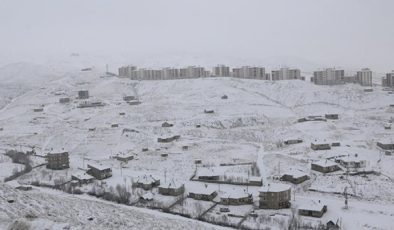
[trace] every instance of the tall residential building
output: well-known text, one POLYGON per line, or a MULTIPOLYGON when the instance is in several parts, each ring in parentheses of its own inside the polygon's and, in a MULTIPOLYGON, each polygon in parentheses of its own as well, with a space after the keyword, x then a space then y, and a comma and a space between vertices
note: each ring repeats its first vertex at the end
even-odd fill
POLYGON ((126 66, 120 67, 118 70, 120 78, 121 77, 130 77, 128 78, 132 77, 134 71, 135 72, 137 69, 137 67, 135 66, 128 65, 130 66, 126 66))
POLYGON ((387 73, 385 78, 382 79, 382 86, 387 87, 394 87, 394 69, 391 73, 387 73))
POLYGON ((232 71, 232 76, 238 78, 259 79, 262 80, 268 80, 266 79, 265 68, 263 67, 254 67, 244 66, 240 68, 233 68, 232 71))
POLYGON ((356 78, 356 82, 363 86, 372 86, 372 71, 370 69, 366 68, 365 68, 360 71, 357 72, 356 78))
POLYGON ((162 79, 166 80, 169 79, 176 79, 180 78, 180 73, 179 69, 171 68, 166 68, 162 69, 162 79))
POLYGON ((219 65, 215 67, 214 66, 212 73, 215 76, 229 77, 230 75, 230 68, 227 66, 223 65, 219 65))
POLYGON ((286 80, 301 79, 301 73, 299 69, 281 68, 280 70, 276 70, 272 71, 271 78, 273 80, 286 80))
POLYGON ((334 68, 330 68, 320 71, 315 71, 312 80, 315 84, 320 85, 332 85, 343 84, 344 82, 344 70, 337 70, 334 68))

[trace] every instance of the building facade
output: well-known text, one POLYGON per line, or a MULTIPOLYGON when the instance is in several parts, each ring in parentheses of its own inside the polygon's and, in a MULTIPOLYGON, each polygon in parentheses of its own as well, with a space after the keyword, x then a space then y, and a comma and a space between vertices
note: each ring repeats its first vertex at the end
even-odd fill
POLYGON ((290 205, 291 195, 291 188, 289 185, 281 184, 267 184, 262 186, 259 190, 259 196, 260 200, 259 203, 260 208, 265 209, 276 209, 289 208, 291 204, 290 205))
POLYGON ((273 70, 271 73, 271 79, 275 81, 276 80, 287 80, 302 79, 301 77, 301 73, 299 69, 282 68, 279 70, 273 70))
POLYGON ((68 152, 62 152, 58 153, 48 153, 46 157, 47 165, 46 167, 49 169, 60 170, 69 168, 69 156, 68 152))
POLYGON ((372 86, 372 71, 370 69, 366 68, 365 68, 360 71, 357 72, 356 77, 356 82, 363 86, 372 86))
POLYGON ((223 65, 218 65, 213 68, 212 73, 213 76, 228 77, 230 76, 230 67, 223 65))
POLYGON ((244 66, 240 68, 233 68, 232 71, 232 77, 239 78, 252 79, 269 80, 267 79, 266 79, 265 68, 263 67, 256 67, 244 66))
POLYGON ((382 86, 387 87, 394 87, 394 69, 391 73, 387 73, 386 75, 387 76, 383 78, 382 81, 382 86))
POLYGON ((337 70, 334 68, 330 68, 320 71, 315 71, 312 80, 313 83, 319 85, 334 85, 343 84, 344 82, 344 78, 345 74, 344 70, 337 70))

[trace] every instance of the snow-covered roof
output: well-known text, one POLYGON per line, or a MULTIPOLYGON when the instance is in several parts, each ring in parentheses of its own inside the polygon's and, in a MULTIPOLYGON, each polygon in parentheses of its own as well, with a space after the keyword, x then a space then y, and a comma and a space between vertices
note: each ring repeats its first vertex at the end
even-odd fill
POLYGON ((94 177, 84 172, 75 172, 77 173, 73 173, 72 176, 77 178, 81 180, 89 180, 94 178, 94 177))
POLYGON ((311 200, 301 204, 298 208, 300 211, 300 209, 305 210, 316 211, 320 211, 318 212, 322 211, 322 210, 325 205, 325 204, 315 201, 311 200))
POLYGON ((291 189, 291 186, 286 184, 274 183, 267 183, 269 184, 264 184, 261 188, 260 186, 259 192, 281 192, 286 191, 291 189))
POLYGON ((334 162, 329 160, 321 160, 319 161, 311 163, 322 167, 330 167, 338 165, 334 162))
POLYGON ((248 197, 252 194, 245 192, 247 191, 236 189, 233 189, 225 191, 221 194, 220 193, 220 198, 226 198, 239 199, 248 197))
POLYGON ((165 182, 160 185, 159 187, 164 188, 172 188, 176 189, 181 187, 185 184, 183 184, 179 182, 174 180, 170 180, 170 181, 165 182))
POLYGON ((197 186, 195 187, 191 189, 190 189, 189 193, 201 194, 206 195, 210 195, 215 192, 216 192, 216 189, 214 187, 210 186, 207 187, 203 186, 197 186))
POLYGON ((289 175, 293 177, 294 178, 299 178, 304 176, 308 176, 308 174, 300 170, 296 169, 290 169, 284 173, 282 174, 285 175, 289 175))
POLYGON ((199 168, 197 172, 197 176, 219 176, 219 173, 213 168, 209 168, 203 167, 205 168, 199 168))
POLYGON ((147 184, 151 184, 159 180, 157 177, 150 175, 142 175, 144 176, 140 176, 137 178, 137 182, 140 183, 147 184))
POLYGON ((90 166, 97 169, 101 171, 104 170, 112 168, 110 167, 105 165, 99 164, 90 163, 86 165, 88 165, 88 168, 90 166))

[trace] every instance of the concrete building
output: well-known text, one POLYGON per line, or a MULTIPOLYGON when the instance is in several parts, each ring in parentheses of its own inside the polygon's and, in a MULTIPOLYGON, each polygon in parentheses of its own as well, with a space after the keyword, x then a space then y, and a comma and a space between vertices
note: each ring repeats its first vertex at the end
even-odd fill
POLYGON ((306 216, 321 218, 327 210, 327 205, 324 204, 319 201, 308 201, 310 202, 303 203, 298 207, 298 211, 299 215, 306 216))
POLYGON ((68 152, 60 151, 62 152, 49 153, 46 155, 46 159, 47 163, 46 167, 49 169, 59 170, 69 168, 69 154, 68 152))
POLYGON ((384 150, 394 150, 394 142, 391 140, 383 140, 378 142, 377 141, 377 146, 384 150))
POLYGON ((385 87, 394 87, 394 69, 391 73, 387 73, 386 75, 387 76, 383 78, 382 81, 382 86, 385 87))
POLYGON ((294 184, 299 184, 309 179, 310 178, 309 175, 302 171, 293 169, 294 170, 290 170, 282 174, 281 179, 282 181, 286 181, 290 182, 294 184))
POLYGON ((311 164, 311 169, 315 171, 317 171, 323 173, 327 173, 334 172, 340 170, 340 167, 334 162, 327 160, 323 160, 321 161, 315 162, 311 164))
POLYGON ((177 196, 183 194, 185 190, 184 185, 185 184, 182 184, 173 180, 170 181, 159 186, 159 193, 162 195, 177 196))
POLYGON ((329 143, 319 142, 313 142, 315 143, 311 143, 311 149, 316 151, 317 150, 330 150, 331 148, 330 144, 329 143))
POLYGON ((108 178, 112 176, 112 169, 108 167, 100 165, 88 164, 87 166, 88 168, 87 173, 97 179, 100 180, 108 178))
POLYGON ((79 91, 78 92, 78 99, 87 99, 89 98, 89 94, 88 90, 81 90, 79 91))
POLYGON ((360 71, 357 72, 356 77, 356 82, 363 86, 372 86, 372 71, 370 69, 366 68, 365 68, 360 71))
POLYGON ((94 177, 84 172, 78 172, 76 173, 75 173, 71 175, 71 179, 77 181, 79 186, 86 184, 92 183, 94 181, 94 177))
POLYGON ((213 76, 228 77, 230 76, 230 67, 223 65, 218 65, 213 68, 212 73, 213 76))
POLYGON ((193 199, 198 200, 212 201, 217 195, 217 194, 216 190, 212 187, 206 187, 208 188, 203 187, 205 188, 193 188, 193 191, 189 191, 188 197, 193 199))
POLYGON ((157 178, 157 177, 150 175, 142 175, 144 176, 139 176, 136 181, 133 181, 132 186, 134 187, 141 188, 145 190, 149 190, 160 185, 160 179, 157 178))
POLYGON ((248 193, 244 191, 240 191, 232 190, 231 191, 227 191, 224 193, 220 195, 220 204, 227 205, 241 205, 252 204, 253 202, 253 197, 251 193, 248 193))
POLYGON ((137 67, 136 66, 128 65, 130 66, 125 66, 118 68, 118 73, 120 77, 126 77, 131 78, 133 72, 137 70, 137 67))
POLYGON ((173 79, 179 79, 180 77, 180 70, 175 68, 165 68, 163 69, 162 70, 162 79, 166 80, 173 79))
POLYGON ((345 156, 347 157, 342 157, 335 160, 338 163, 344 167, 348 169, 354 169, 365 168, 367 163, 367 161, 358 157, 354 156, 345 156))
POLYGON ((314 82, 314 84, 321 85, 334 85, 343 84, 344 82, 344 78, 345 74, 344 70, 337 70, 334 68, 330 68, 320 71, 316 71, 315 70, 314 75, 312 78, 312 82, 314 82))
POLYGON ((262 186, 259 190, 259 195, 260 199, 259 203, 259 207, 263 209, 276 209, 289 208, 291 204, 290 205, 291 195, 291 188, 289 185, 283 184, 272 183, 270 184, 266 184, 262 186))
POLYGON ((64 98, 60 98, 59 100, 59 103, 63 104, 68 103, 70 102, 70 98, 66 98, 68 97, 64 98))
POLYGON ((302 79, 301 77, 301 73, 299 69, 282 68, 279 70, 275 70, 271 71, 271 80, 275 81, 276 80, 289 80, 302 79))
POLYGON ((232 71, 232 77, 239 78, 252 79, 267 80, 266 78, 265 69, 264 67, 256 67, 244 66, 240 68, 233 68, 232 71))

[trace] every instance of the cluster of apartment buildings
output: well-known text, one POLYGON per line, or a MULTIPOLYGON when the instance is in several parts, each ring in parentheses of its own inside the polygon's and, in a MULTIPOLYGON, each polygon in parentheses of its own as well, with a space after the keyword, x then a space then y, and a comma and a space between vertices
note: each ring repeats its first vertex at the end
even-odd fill
POLYGON ((313 76, 311 79, 312 82, 318 85, 335 85, 349 83, 355 83, 359 84, 363 86, 372 86, 372 72, 370 69, 366 68, 362 69, 352 76, 345 76, 345 71, 343 70, 338 70, 334 68, 327 68, 327 69, 316 71, 314 71, 313 76))
POLYGON ((225 65, 217 65, 210 71, 203 67, 191 66, 183 68, 171 68, 169 67, 161 69, 149 69, 143 68, 139 69, 135 66, 124 66, 119 68, 119 76, 129 78, 133 80, 158 80, 181 79, 212 77, 231 77, 249 79, 272 80, 283 80, 300 79, 304 80, 299 69, 281 68, 281 69, 272 71, 272 79, 270 73, 266 73, 265 67, 248 66, 244 66, 237 68, 231 68, 225 65))
MULTIPOLYGON (((265 67, 249 66, 245 66, 234 68, 224 65, 218 65, 212 68, 212 71, 205 69, 207 68, 196 66, 190 66, 183 68, 174 68, 168 67, 160 69, 138 68, 132 65, 127 66, 123 66, 118 69, 120 77, 125 77, 134 80, 159 80, 182 79, 186 79, 212 77, 230 77, 248 79, 270 80, 274 81, 281 80, 293 80, 297 79, 301 80, 305 80, 305 76, 301 76, 301 70, 296 68, 281 68, 276 70, 272 70, 271 73, 267 73, 265 67)), ((314 71, 310 81, 317 85, 336 85, 348 83, 352 83, 359 84, 363 86, 372 86, 372 71, 368 68, 363 68, 353 75, 346 75, 343 69, 328 68, 323 70, 314 71)), ((382 80, 382 86, 387 87, 394 87, 394 71, 385 75, 382 80)))

